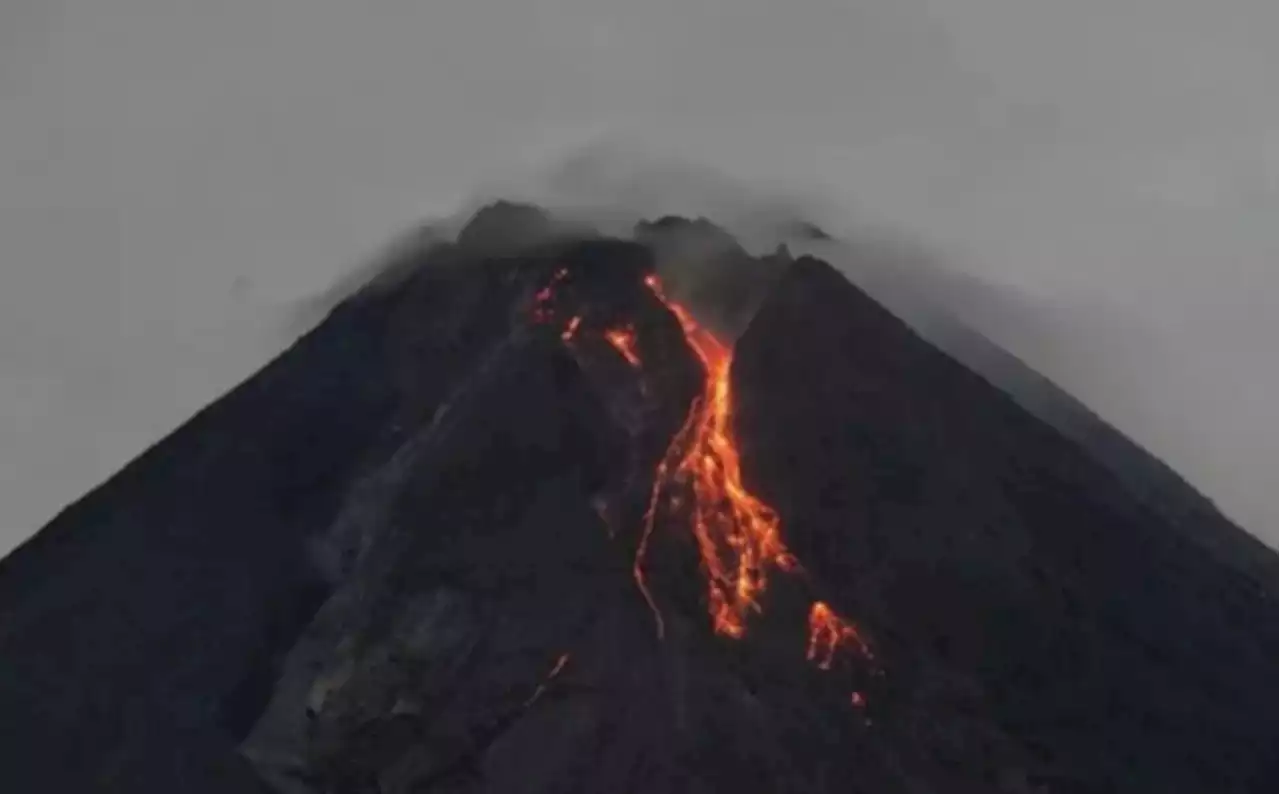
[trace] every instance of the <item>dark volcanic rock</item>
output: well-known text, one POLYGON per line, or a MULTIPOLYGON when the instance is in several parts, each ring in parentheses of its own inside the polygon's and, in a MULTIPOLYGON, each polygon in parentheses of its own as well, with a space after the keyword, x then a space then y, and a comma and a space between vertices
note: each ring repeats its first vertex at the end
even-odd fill
POLYGON ((784 247, 771 256, 756 258, 749 255, 729 233, 704 218, 690 220, 678 217, 665 216, 654 221, 637 223, 634 232, 636 239, 651 249, 668 286, 682 298, 701 309, 701 321, 726 338, 736 338, 750 320, 760 302, 785 271, 790 262, 784 247))
POLYGON ((345 305, 262 372, 218 401, 58 517, 0 563, 0 719, 6 729, 0 748, 0 776, 7 791, 162 790, 182 779, 188 791, 215 790, 217 780, 240 781, 247 773, 233 754, 238 730, 246 729, 266 696, 228 698, 260 666, 284 650, 318 604, 325 586, 306 563, 304 537, 332 520, 346 486, 391 415, 394 389, 381 362, 386 303, 345 305))
POLYGON ((0 783, 6 791, 559 792, 1271 791, 1275 738, 1276 558, 1208 508, 1172 519, 1078 446, 926 342, 821 261, 751 257, 711 223, 668 218, 638 228, 635 242, 566 235, 537 209, 502 203, 479 214, 455 243, 434 243, 377 288, 362 290, 277 360, 87 496, 0 564, 0 783), (776 509, 804 574, 776 579, 742 640, 712 634, 696 550, 684 522, 663 516, 651 537, 644 570, 667 627, 662 639, 632 573, 655 468, 700 391, 702 374, 675 318, 643 283, 656 267, 719 328, 741 330, 732 373, 747 484, 776 509), (819 596, 865 629, 877 658, 819 671, 805 659, 807 605, 819 596), (603 335, 626 327, 642 364, 630 365, 603 335))
POLYGON ((754 485, 779 509, 797 555, 844 593, 848 608, 882 638, 895 687, 886 730, 900 733, 911 768, 953 792, 1000 776, 970 725, 975 712, 1015 748, 1028 777, 1048 780, 1048 790, 1262 791, 1274 782, 1275 723, 1269 700, 1275 690, 1277 606, 1274 553, 1268 577, 1227 566, 1134 499, 1109 472, 984 381, 925 343, 827 265, 803 257, 774 292, 738 345, 734 374, 741 400, 739 427, 754 485))

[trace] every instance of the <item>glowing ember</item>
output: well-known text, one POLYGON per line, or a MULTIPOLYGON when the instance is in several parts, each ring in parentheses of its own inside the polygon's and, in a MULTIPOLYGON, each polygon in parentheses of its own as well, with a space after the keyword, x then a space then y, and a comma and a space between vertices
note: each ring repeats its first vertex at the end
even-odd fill
POLYGON ((550 282, 535 293, 532 314, 534 320, 538 322, 549 322, 553 316, 553 311, 549 305, 554 296, 555 286, 568 275, 568 270, 562 266, 554 273, 550 282))
POLYGON ((635 331, 630 327, 616 329, 609 329, 604 332, 604 337, 631 366, 638 369, 643 364, 637 352, 635 331))
POLYGON ((533 705, 545 692, 550 684, 557 678, 567 665, 571 656, 567 653, 562 653, 544 680, 537 686, 533 692, 524 702, 523 706, 527 708, 533 705))
POLYGON ((564 330, 561 334, 562 341, 567 342, 571 341, 578 329, 581 323, 581 317, 579 316, 572 317, 564 330))
MULTIPOLYGON (((842 648, 851 648, 869 659, 872 654, 854 626, 837 615, 825 602, 817 601, 811 607, 809 618, 809 637, 806 658, 824 670, 830 669, 838 651, 842 648)), ((854 692, 855 705, 859 705, 858 700, 861 696, 854 692)))

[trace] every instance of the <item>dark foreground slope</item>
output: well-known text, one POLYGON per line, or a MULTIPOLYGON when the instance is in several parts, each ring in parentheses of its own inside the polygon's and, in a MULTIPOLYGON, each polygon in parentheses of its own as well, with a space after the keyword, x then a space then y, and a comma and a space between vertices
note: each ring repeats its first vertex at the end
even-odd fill
MULTIPOLYGON (((782 511, 796 553, 825 575, 849 582, 860 616, 900 661, 889 666, 921 734, 912 748, 969 772, 985 751, 980 730, 940 735, 942 726, 981 714, 1018 745, 1030 776, 1042 778, 1048 790, 1261 791, 1274 783, 1275 723, 1269 704, 1275 689, 1276 558, 1255 542, 1257 560, 1269 557, 1269 572, 1233 567, 1178 531, 1076 447, 983 381, 927 345, 824 264, 800 259, 739 342, 736 375, 743 384, 740 426, 760 491, 782 511)), ((1221 518, 1198 529, 1220 532, 1221 518)))
POLYGON ((639 243, 556 236, 537 213, 501 206, 480 216, 454 245, 437 246, 399 269, 397 279, 353 297, 289 351, 57 518, 0 565, 0 782, 5 791, 559 792, 692 791, 1272 791, 1275 785, 1276 556, 1259 548, 1252 565, 1211 553, 1214 537, 1241 531, 1218 518, 1178 530, 1077 446, 917 336, 819 260, 748 259, 721 240, 705 248, 663 244, 678 221, 643 228, 639 243), (743 639, 712 634, 693 539, 676 515, 655 526, 645 569, 666 629, 661 639, 632 571, 655 467, 700 391, 702 374, 674 316, 643 284, 647 273, 692 250, 752 275, 719 318, 726 328, 759 305, 736 347, 732 377, 746 484, 775 509, 804 575, 776 580, 743 639), (806 660, 805 605, 817 596, 857 623, 875 648, 874 660, 842 661, 824 672, 806 660), (640 367, 600 340, 603 330, 634 329, 640 367), (559 277, 547 322, 538 292, 559 277), (570 345, 560 335, 570 314, 582 325, 570 345))
POLYGON ((831 242, 814 246, 816 255, 838 264, 858 286, 905 321, 924 338, 1013 397, 1017 403, 1064 435, 1109 469, 1133 495, 1162 516, 1171 528, 1181 531, 1193 542, 1206 547, 1207 552, 1262 576, 1268 576, 1275 557, 1247 534, 1233 531, 1229 520, 1166 463, 1136 444, 1055 383, 962 322, 955 314, 961 306, 966 316, 1014 317, 1013 324, 1035 329, 1040 308, 1026 303, 1026 299, 991 283, 932 264, 926 256, 870 235, 855 244, 831 242))

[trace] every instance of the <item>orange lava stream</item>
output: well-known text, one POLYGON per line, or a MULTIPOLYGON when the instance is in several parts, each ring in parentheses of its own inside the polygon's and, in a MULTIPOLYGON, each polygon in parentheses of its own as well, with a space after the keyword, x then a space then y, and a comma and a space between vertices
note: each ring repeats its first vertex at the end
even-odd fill
MULTIPOLYGON (((704 392, 694 404, 685 426, 676 436, 659 466, 646 518, 645 539, 650 535, 662 494, 677 483, 692 489, 692 527, 707 580, 709 612, 716 632, 736 639, 744 634, 749 613, 760 611, 759 596, 766 590, 772 569, 792 572, 800 567, 781 540, 778 515, 743 486, 739 454, 732 431, 733 405, 730 372, 733 351, 696 323, 689 311, 666 295, 656 277, 648 276, 646 284, 677 318, 688 342, 707 372, 704 392)), ((643 554, 646 545, 643 541, 633 569, 637 581, 648 596, 644 583, 643 554)))
MULTIPOLYGON (((665 633, 664 617, 648 585, 645 573, 646 556, 660 509, 671 510, 687 506, 707 588, 707 606, 715 633, 734 638, 744 636, 750 614, 761 612, 760 600, 775 569, 785 573, 801 573, 801 566, 782 541, 778 513, 744 487, 739 453, 733 433, 732 349, 699 325, 685 307, 668 297, 656 275, 648 275, 644 283, 678 320, 686 340, 706 372, 703 392, 693 402, 685 420, 658 465, 633 564, 633 578, 653 614, 660 639, 665 633)), ((810 607, 806 659, 822 670, 829 670, 842 650, 872 661, 872 652, 854 624, 841 617, 824 601, 814 601, 810 607)), ((627 326, 603 331, 603 337, 633 368, 642 369, 634 327, 627 326)), ((548 307, 555 285, 567 275, 562 268, 535 297, 533 318, 541 323, 551 319, 548 307)), ((563 342, 570 343, 579 331, 581 316, 573 316, 560 334, 563 342)), ((533 702, 569 660, 566 653, 528 702, 533 702)), ((856 691, 850 696, 853 707, 862 708, 865 696, 856 691)))

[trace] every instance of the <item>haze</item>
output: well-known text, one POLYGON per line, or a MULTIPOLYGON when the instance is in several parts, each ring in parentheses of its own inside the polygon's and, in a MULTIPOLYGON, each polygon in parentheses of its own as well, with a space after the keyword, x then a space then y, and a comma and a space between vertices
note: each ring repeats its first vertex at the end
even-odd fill
POLYGON ((1276 165, 1275 5, 1245 0, 1077 0, 658 1, 312 0, 15 0, 0 14, 0 554, 289 344, 299 305, 318 299, 404 228, 514 184, 535 195, 552 184, 644 212, 801 207, 841 230, 874 229, 925 253, 934 268, 981 285, 999 300, 955 298, 954 312, 1055 380, 1173 466, 1253 533, 1276 545, 1276 165), (728 183, 677 167, 648 167, 651 162, 694 164, 728 183), (750 199, 723 186, 751 185, 750 199))

